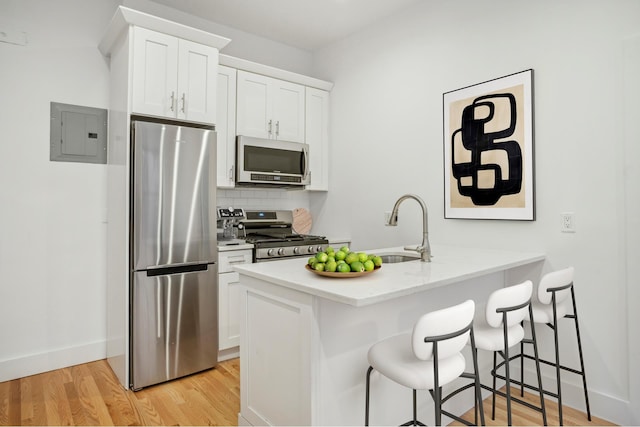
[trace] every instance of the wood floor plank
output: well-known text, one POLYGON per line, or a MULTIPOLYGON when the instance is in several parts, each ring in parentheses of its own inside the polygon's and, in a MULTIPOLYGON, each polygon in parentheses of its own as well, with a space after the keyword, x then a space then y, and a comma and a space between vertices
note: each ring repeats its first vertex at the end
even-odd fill
POLYGON ((134 393, 128 393, 117 380, 109 366, 104 360, 91 362, 89 365, 100 394, 104 401, 114 425, 141 425, 141 420, 130 399, 134 393))
MULTIPOLYGON (((42 376, 36 376, 38 375, 29 377, 30 382, 31 404, 30 417, 22 423, 25 425, 34 425, 38 426, 47 425, 47 419, 44 398, 44 391, 42 381, 42 376)), ((24 418, 24 411, 23 416, 24 418)))
POLYGON ((47 373, 46 379, 43 383, 43 393, 46 417, 47 422, 43 425, 52 425, 57 426, 62 425, 58 402, 62 400, 59 396, 56 383, 54 377, 51 373, 47 373))
POLYGON ((9 425, 9 414, 10 392, 10 381, 0 382, 0 425, 9 425))
POLYGON ((21 425, 28 425, 28 421, 33 417, 33 407, 32 403, 31 382, 32 381, 31 377, 27 377, 20 380, 20 390, 21 394, 20 409, 21 418, 20 416, 21 425))
POLYGON ((73 423, 71 425, 91 425, 85 417, 84 411, 81 405, 80 401, 80 397, 78 395, 78 390, 73 382, 65 382, 64 385, 65 395, 68 401, 73 423))
POLYGON ((166 423, 157 410, 147 397, 143 397, 139 396, 141 392, 137 392, 136 398, 131 399, 142 421, 142 425, 151 426, 155 425, 156 426, 171 425, 166 423))
POLYGON ((49 380, 45 382, 48 392, 46 395, 47 406, 57 413, 54 414, 48 414, 48 419, 50 419, 49 425, 73 425, 73 416, 69 402, 66 394, 65 383, 65 377, 64 373, 58 370, 44 374, 48 376, 49 380))
POLYGON ((21 393, 20 380, 16 380, 11 382, 9 392, 10 393, 9 400, 8 417, 9 425, 20 425, 21 417, 21 400, 22 398, 21 393))

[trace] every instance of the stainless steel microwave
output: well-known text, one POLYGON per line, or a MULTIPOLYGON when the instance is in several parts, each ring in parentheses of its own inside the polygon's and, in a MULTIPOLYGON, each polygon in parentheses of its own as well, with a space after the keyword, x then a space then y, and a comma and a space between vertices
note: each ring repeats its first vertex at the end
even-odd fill
POLYGON ((310 183, 309 164, 309 146, 306 144, 279 140, 258 138, 245 136, 237 136, 236 147, 236 186, 243 186, 283 187, 302 188, 310 183))

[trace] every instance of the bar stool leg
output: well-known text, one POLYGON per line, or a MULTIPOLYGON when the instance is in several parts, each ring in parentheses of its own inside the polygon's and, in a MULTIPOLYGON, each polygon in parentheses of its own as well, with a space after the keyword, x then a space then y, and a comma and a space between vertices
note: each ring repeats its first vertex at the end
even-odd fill
POLYGON ((552 295, 553 324, 554 337, 555 353, 555 363, 556 373, 558 409, 559 425, 563 426, 562 398, 561 385, 560 361, 559 350, 558 324, 555 291, 552 295))
POLYGON ((507 320, 506 311, 504 314, 503 326, 504 342, 505 343, 504 350, 505 369, 506 395, 507 411, 508 421, 508 425, 511 426, 512 424, 511 399, 510 377, 509 362, 509 350, 508 352, 509 344, 508 346, 507 320))
POLYGON ((547 422, 545 402, 543 392, 543 388, 541 375, 540 362, 535 331, 535 325, 533 321, 533 311, 531 305, 529 305, 529 314, 530 324, 532 339, 532 344, 534 349, 534 353, 536 368, 538 383, 539 394, 541 403, 541 410, 543 418, 543 426, 548 426, 547 422))
MULTIPOLYGON (((521 341, 520 346, 520 370, 521 376, 520 381, 521 389, 520 396, 524 398, 524 347, 524 343, 525 342, 521 341)), ((522 327, 523 326, 524 322, 522 322, 522 327)))
POLYGON ((495 420, 495 412, 496 394, 495 389, 496 391, 496 377, 495 373, 497 364, 496 361, 497 356, 497 352, 493 352, 493 369, 492 374, 493 372, 492 393, 492 420, 495 420))
POLYGON ((481 425, 485 427, 485 421, 483 405, 480 383, 478 364, 477 357, 477 349, 475 343, 475 338, 474 333, 472 327, 470 334, 471 346, 471 350, 474 368, 475 382, 474 388, 476 401, 475 399, 474 421, 477 426, 478 424, 478 405, 479 405, 481 425))
POLYGON ((417 423, 417 392, 414 388, 413 391, 413 425, 415 426, 419 425, 417 423))
POLYGON ((365 413, 365 426, 369 426, 369 408, 370 386, 370 375, 373 368, 372 366, 369 366, 366 376, 366 391, 365 396, 366 394, 365 413))
POLYGON ((582 348, 580 335, 578 323, 578 317, 575 299, 575 295, 573 285, 571 288, 571 292, 573 307, 573 316, 574 318, 576 331, 580 362, 581 368, 581 372, 583 383, 583 387, 585 398, 585 402, 588 419, 591 422, 591 417, 589 401, 587 388, 586 377, 586 373, 584 365, 583 353, 582 348))

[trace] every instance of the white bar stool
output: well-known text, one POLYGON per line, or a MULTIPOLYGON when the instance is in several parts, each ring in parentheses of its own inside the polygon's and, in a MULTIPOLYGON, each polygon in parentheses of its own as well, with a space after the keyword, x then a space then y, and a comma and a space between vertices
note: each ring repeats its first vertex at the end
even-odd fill
MULTIPOLYGON (((368 352, 369 367, 366 376, 365 425, 369 425, 370 376, 373 369, 395 382, 413 390, 413 419, 402 425, 425 425, 417 420, 416 397, 416 390, 429 390, 435 405, 435 424, 441 426, 441 418, 443 414, 467 425, 474 425, 442 409, 442 404, 461 391, 471 387, 475 388, 475 406, 480 405, 481 424, 484 425, 484 414, 482 406, 473 328, 475 305, 471 299, 457 305, 425 314, 416 323, 411 334, 402 334, 388 338, 373 345, 368 352), (441 388, 459 377, 473 379, 470 383, 443 397, 441 388), (464 372, 466 365, 465 359, 461 352, 469 340, 471 340, 473 364, 473 373, 464 372)), ((474 420, 477 426, 477 410, 474 420)))
POLYGON ((509 364, 510 360, 521 356, 519 355, 510 358, 508 349, 516 345, 524 343, 533 344, 538 380, 538 384, 541 385, 541 377, 537 346, 535 335, 535 328, 531 326, 532 339, 526 339, 522 321, 526 319, 533 320, 531 301, 532 291, 532 281, 525 281, 523 283, 496 290, 488 297, 485 313, 479 311, 474 320, 476 344, 476 349, 480 349, 493 352, 492 387, 482 385, 480 386, 492 392, 492 419, 495 419, 495 400, 496 394, 506 397, 508 425, 512 425, 512 417, 511 404, 512 400, 542 413, 543 425, 547 425, 545 404, 542 391, 539 392, 540 398, 540 406, 538 407, 511 395, 509 364), (504 379, 506 383, 506 393, 496 389, 496 378, 504 379), (504 365, 506 375, 498 375, 497 370, 504 365), (497 354, 502 357, 503 361, 497 365, 497 354))
MULTIPOLYGON (((533 315, 533 323, 538 324, 545 324, 554 331, 555 362, 540 359, 541 363, 555 367, 556 371, 557 394, 543 389, 543 393, 556 398, 558 402, 559 424, 563 425, 561 381, 561 369, 582 376, 584 396, 588 420, 591 421, 591 417, 583 355, 578 320, 573 282, 574 282, 574 267, 570 267, 550 273, 543 276, 538 286, 537 297, 538 301, 532 301, 533 315), (558 320, 563 318, 570 318, 574 319, 580 363, 580 371, 560 364, 559 350, 558 320)), ((524 353, 524 348, 521 346, 521 385, 537 391, 537 388, 524 383, 524 358, 533 359, 530 355, 524 353)), ((523 393, 523 387, 520 392, 523 393)))

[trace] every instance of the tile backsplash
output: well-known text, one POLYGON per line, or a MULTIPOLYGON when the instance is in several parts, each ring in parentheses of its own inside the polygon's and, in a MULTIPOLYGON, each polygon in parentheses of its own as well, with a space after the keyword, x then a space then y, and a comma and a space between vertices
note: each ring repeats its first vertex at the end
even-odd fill
POLYGON ((268 189, 264 188, 248 189, 243 188, 241 189, 217 189, 217 198, 216 205, 222 207, 230 207, 248 209, 267 209, 292 210, 296 208, 309 208, 309 197, 308 192, 300 190, 268 189))

